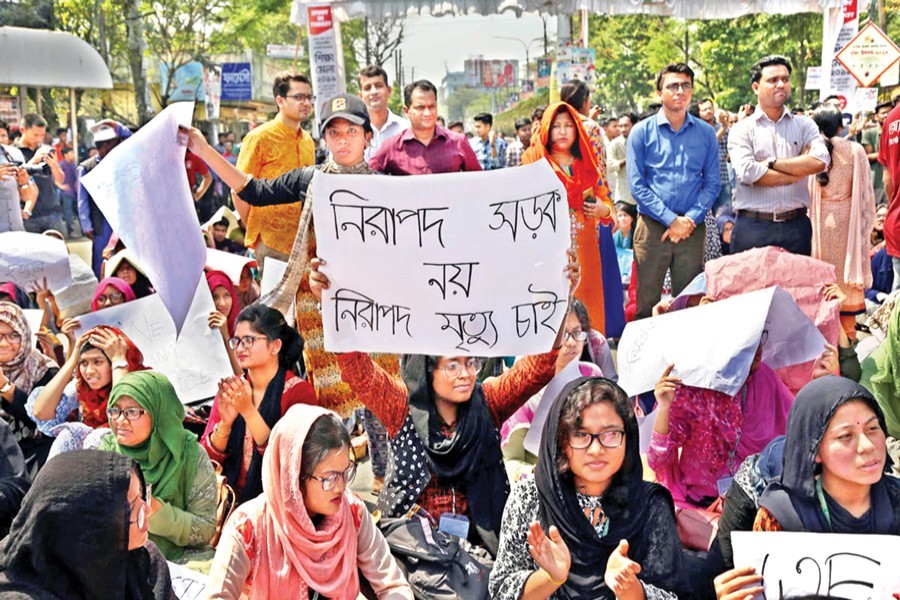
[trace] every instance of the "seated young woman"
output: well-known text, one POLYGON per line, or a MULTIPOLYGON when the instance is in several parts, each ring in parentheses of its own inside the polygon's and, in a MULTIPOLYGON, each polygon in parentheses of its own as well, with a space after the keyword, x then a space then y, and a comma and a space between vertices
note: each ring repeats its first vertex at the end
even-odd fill
POLYGON ((2 417, 9 423, 25 457, 30 475, 34 477, 47 458, 53 440, 38 432, 26 409, 28 397, 34 388, 46 385, 52 380, 59 370, 57 363, 31 346, 32 333, 21 308, 15 304, 0 301, 0 406, 3 412, 2 417))
MULTIPOLYGON (((554 398, 544 398, 545 387, 530 399, 506 421, 501 429, 502 452, 508 476, 513 483, 531 475, 537 462, 537 456, 526 449, 524 443, 535 415, 541 402, 552 402, 554 398)), ((577 361, 577 370, 572 374, 571 379, 579 377, 604 376, 602 370, 586 358, 588 333, 591 329, 586 309, 581 301, 574 299, 566 319, 564 340, 556 362, 554 380, 560 378, 567 366, 577 361)))
MULTIPOLYGON (((883 412, 875 398, 860 384, 842 377, 826 376, 808 383, 798 394, 790 412, 783 452, 783 471, 781 477, 768 484, 760 499, 760 507, 753 527, 754 531, 900 535, 900 480, 888 475, 891 466, 887 452, 887 429, 883 412)), ((748 584, 758 584, 762 579, 751 566, 729 570, 715 579, 718 598, 743 598, 763 589, 739 589, 748 584)))
POLYGON ((209 599, 329 598, 336 600, 357 600, 361 586, 360 573, 370 585, 379 600, 412 600, 413 593, 390 552, 388 545, 362 501, 350 491, 349 486, 355 475, 356 465, 352 458, 349 434, 336 414, 319 407, 300 405, 291 408, 273 428, 262 466, 263 494, 237 508, 225 526, 207 582, 209 599))
POLYGON ((236 290, 228 275, 222 271, 210 270, 205 273, 206 280, 214 301, 215 310, 211 311, 208 317, 208 322, 210 329, 219 329, 235 375, 239 375, 243 372, 228 341, 234 336, 237 318, 240 311, 236 290))
POLYGON ((57 439, 63 446, 58 446, 57 451, 66 451, 80 448, 84 440, 91 430, 108 426, 107 403, 113 386, 129 373, 149 369, 143 363, 143 355, 133 342, 119 330, 110 326, 98 326, 84 333, 75 341, 69 329, 71 354, 63 365, 47 385, 35 387, 29 397, 26 409, 29 415, 43 434, 57 439), (79 421, 84 426, 80 427, 72 421, 79 421))
POLYGON ((135 300, 136 296, 130 285, 123 279, 116 277, 107 277, 99 282, 94 295, 91 301, 91 311, 95 312, 104 308, 121 304, 135 300))
MULTIPOLYGON (((482 362, 469 356, 405 356, 402 361, 402 381, 395 379, 375 363, 369 355, 358 352, 340 354, 337 358, 341 376, 353 392, 385 426, 392 449, 387 479, 378 500, 378 508, 387 516, 400 517, 418 503, 437 525, 442 515, 449 513, 469 522, 469 539, 495 553, 503 506, 510 489, 502 459, 499 430, 505 420, 552 379, 565 328, 562 322, 552 352, 524 358, 503 374, 480 383, 475 379, 482 362)), ((317 258, 311 261, 310 288, 318 299, 330 285, 328 278, 318 268, 325 262, 317 258)), ((579 282, 579 269, 574 251, 570 250, 567 270, 571 293, 579 282)))
POLYGON ((152 371, 130 372, 113 386, 108 403, 107 412, 112 432, 97 430, 84 444, 90 448, 99 437, 99 449, 118 453, 135 460, 140 465, 148 484, 152 486, 153 497, 148 511, 150 538, 170 561, 182 557, 185 546, 198 547, 208 545, 215 532, 216 518, 215 514, 218 496, 212 464, 194 434, 183 428, 184 409, 168 379, 160 373, 152 371))
POLYGON ((105 272, 107 276, 116 277, 126 282, 131 288, 136 298, 143 298, 155 292, 149 279, 126 249, 112 256, 105 265, 105 272))
POLYGON ((85 600, 176 600, 165 559, 153 543, 148 541, 148 491, 139 466, 124 456, 92 450, 69 453, 52 458, 37 476, 8 535, 0 543, 0 597, 85 600))
POLYGON ((671 496, 661 485, 643 481, 637 420, 626 393, 610 380, 602 378, 580 378, 568 384, 552 404, 542 431, 536 476, 517 484, 504 509, 499 551, 490 578, 490 590, 493 600, 596 599, 671 599, 676 597, 682 556, 671 496))
POLYGON ((280 312, 263 305, 254 305, 242 311, 237 318, 235 335, 229 342, 245 375, 224 380, 220 384, 201 443, 209 457, 223 465, 223 471, 241 503, 256 497, 262 492, 262 460, 272 429, 290 407, 296 404, 316 404, 316 396, 311 384, 296 374, 296 365, 302 353, 302 341, 296 331, 288 325, 280 312))

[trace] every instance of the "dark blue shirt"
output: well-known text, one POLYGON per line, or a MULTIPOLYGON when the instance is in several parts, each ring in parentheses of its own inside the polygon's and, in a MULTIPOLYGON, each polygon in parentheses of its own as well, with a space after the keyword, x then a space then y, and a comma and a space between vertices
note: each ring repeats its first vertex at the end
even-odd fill
POLYGON ((688 216, 696 224, 700 224, 718 196, 721 185, 718 154, 719 146, 713 127, 689 114, 677 132, 673 129, 662 110, 654 117, 647 118, 636 125, 627 138, 627 174, 633 197, 640 213, 654 219, 668 227, 679 216, 688 216))

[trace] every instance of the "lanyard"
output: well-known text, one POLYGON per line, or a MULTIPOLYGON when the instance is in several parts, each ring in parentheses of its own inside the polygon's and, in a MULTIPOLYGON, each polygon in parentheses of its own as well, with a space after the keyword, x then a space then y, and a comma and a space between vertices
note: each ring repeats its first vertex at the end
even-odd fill
POLYGON ((833 528, 829 508, 826 501, 823 488, 822 479, 820 478, 816 480, 815 488, 820 507, 825 517, 830 532, 833 532, 833 528))

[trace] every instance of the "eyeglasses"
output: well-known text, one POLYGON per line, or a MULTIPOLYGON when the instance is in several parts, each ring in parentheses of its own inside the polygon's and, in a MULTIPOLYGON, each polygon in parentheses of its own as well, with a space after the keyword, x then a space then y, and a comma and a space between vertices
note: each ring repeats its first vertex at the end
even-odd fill
POLYGON ((569 437, 569 446, 574 449, 580 450, 590 448, 595 438, 603 448, 616 448, 622 445, 625 434, 625 430, 608 430, 596 434, 580 431, 571 433, 569 437))
POLYGON ((143 529, 147 518, 147 509, 151 503, 151 485, 147 484, 144 489, 143 494, 137 497, 133 502, 129 503, 130 510, 134 513, 134 503, 140 500, 136 518, 129 520, 129 524, 137 524, 139 529, 143 529))
POLYGON ((230 348, 235 349, 239 348, 248 349, 252 348, 256 340, 261 339, 269 339, 265 336, 248 336, 250 335, 242 337, 233 337, 228 340, 228 344, 230 348))
POLYGON ((465 373, 469 375, 474 375, 480 371, 483 365, 483 361, 476 358, 471 358, 466 361, 464 365, 455 361, 450 363, 443 367, 438 367, 438 369, 444 371, 448 378, 453 379, 460 377, 465 373))
POLYGON ((107 409, 108 420, 113 421, 117 419, 123 414, 128 421, 135 421, 139 419, 147 412, 145 409, 138 407, 129 407, 124 409, 124 410, 118 407, 111 407, 107 409))
POLYGON ((357 470, 357 466, 356 462, 351 462, 351 464, 347 469, 342 472, 333 472, 323 477, 313 475, 309 475, 308 478, 316 480, 320 482, 324 491, 329 491, 335 487, 338 481, 342 479, 346 485, 350 485, 355 478, 357 470))
POLYGON ((284 97, 293 99, 298 102, 314 102, 317 96, 309 94, 298 93, 282 96, 284 97))
POLYGON ((564 336, 565 340, 574 340, 580 342, 587 340, 589 334, 585 331, 581 330, 568 331, 567 329, 564 336))
POLYGON ((0 342, 4 341, 12 344, 21 343, 22 337, 20 334, 13 332, 5 334, 0 334, 0 342))
POLYGON ((672 93, 675 93, 680 90, 687 91, 691 91, 693 87, 692 82, 680 82, 676 83, 672 83, 665 86, 664 87, 666 90, 672 93))
POLYGON ((121 302, 125 297, 124 293, 117 292, 113 292, 105 295, 98 296, 96 300, 99 305, 104 306, 108 304, 116 304, 121 302))

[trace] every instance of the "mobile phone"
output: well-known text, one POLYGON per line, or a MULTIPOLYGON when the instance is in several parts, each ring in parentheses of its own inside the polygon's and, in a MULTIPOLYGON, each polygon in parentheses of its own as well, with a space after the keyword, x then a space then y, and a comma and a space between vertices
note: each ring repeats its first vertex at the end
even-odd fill
POLYGON ((596 204, 596 200, 593 194, 593 189, 588 189, 583 192, 583 202, 589 204, 596 204))

